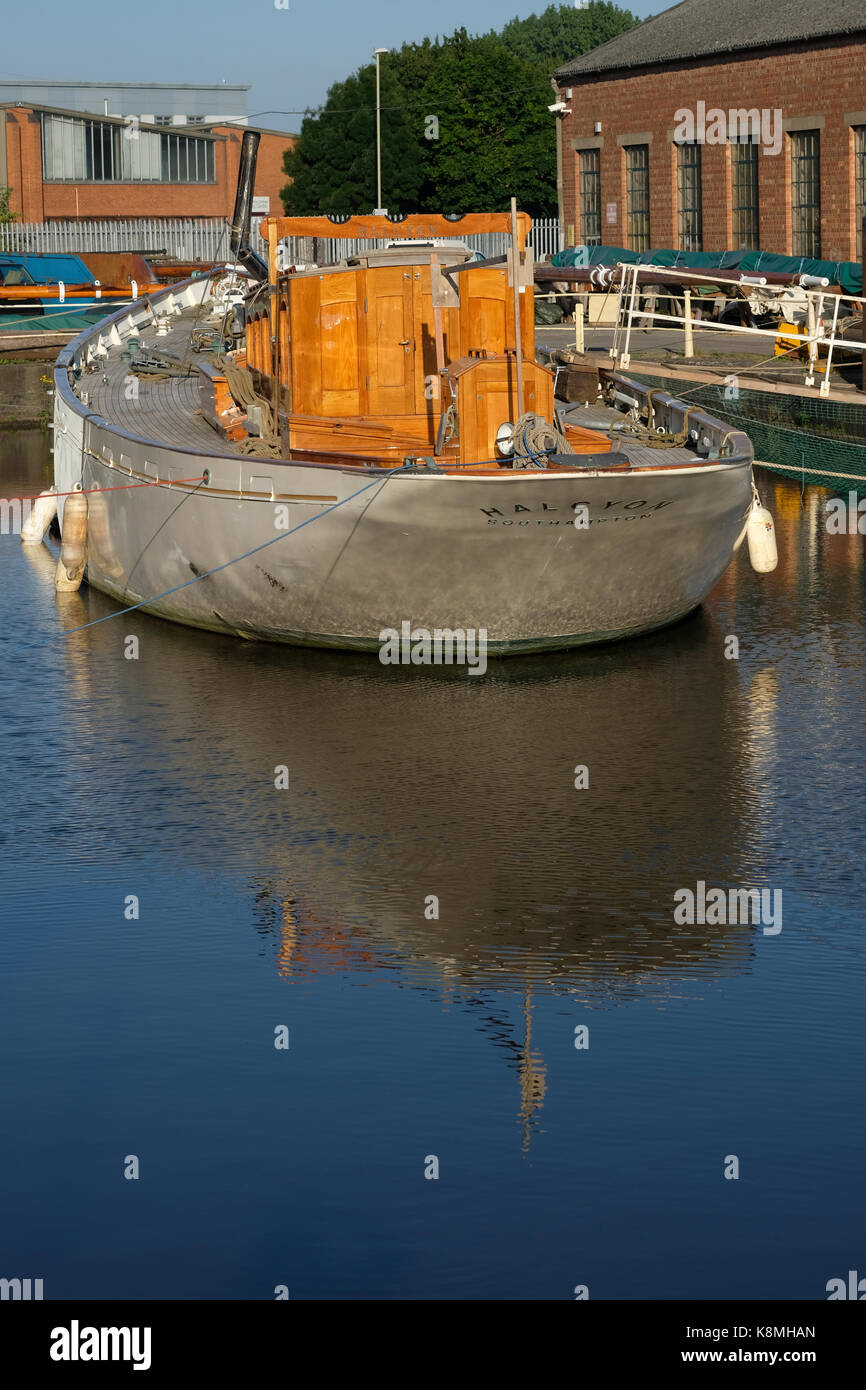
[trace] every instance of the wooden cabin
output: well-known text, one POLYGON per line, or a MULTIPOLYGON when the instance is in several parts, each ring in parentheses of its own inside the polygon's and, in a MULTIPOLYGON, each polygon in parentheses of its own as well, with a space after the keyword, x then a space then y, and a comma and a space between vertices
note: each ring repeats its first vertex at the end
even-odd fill
MULTIPOLYGON (((527 411, 554 420, 553 372, 535 362, 532 252, 525 249, 531 219, 520 213, 512 252, 495 262, 481 262, 464 244, 436 245, 436 239, 463 232, 511 230, 508 214, 466 216, 458 223, 424 214, 395 225, 361 217, 336 225, 326 218, 271 218, 261 224, 270 246, 270 282, 256 291, 246 305, 246 364, 258 390, 278 410, 289 448, 398 465, 406 457, 433 456, 444 465, 502 464, 495 445, 498 429, 527 411), (430 237, 430 241, 360 253, 328 267, 278 272, 277 241, 288 235, 372 238, 430 237)), ((571 428, 568 440, 582 452, 605 450, 609 442, 571 428)))

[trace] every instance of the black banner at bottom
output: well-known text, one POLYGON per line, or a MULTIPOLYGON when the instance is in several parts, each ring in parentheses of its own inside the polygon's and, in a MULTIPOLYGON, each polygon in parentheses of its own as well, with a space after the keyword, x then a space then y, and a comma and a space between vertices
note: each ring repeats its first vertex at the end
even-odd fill
POLYGON ((331 1376, 343 1354, 357 1369, 383 1359, 400 1378, 414 1373, 397 1338, 410 1332, 427 1381, 441 1355, 444 1374, 454 1374, 455 1330, 465 1355, 467 1340, 486 1369, 502 1355, 513 1372, 516 1358, 543 1359, 548 1354, 539 1332, 564 1333, 583 1364, 592 1355, 610 1372, 639 1368, 664 1372, 676 1366, 806 1366, 818 1370, 823 1378, 858 1362, 864 1327, 859 1311, 836 1302, 574 1302, 569 1308, 533 1303, 533 1316, 517 1337, 512 1305, 471 1301, 429 1304, 297 1302, 1 1302, 0 1317, 4 1370, 11 1365, 61 1381, 69 1376, 95 1378, 108 1368, 115 1378, 127 1374, 157 1381, 182 1373, 245 1371, 279 1360, 291 1375, 297 1350, 318 1354, 331 1376), (388 1325, 376 1328, 377 1337, 390 1337, 375 1353, 369 1341, 372 1319, 378 1309, 388 1309, 388 1325), (321 1321, 330 1333, 324 1344, 305 1340, 321 1321), (507 1320, 494 1340, 500 1313, 507 1320), (359 1316, 357 1341, 352 1337, 355 1316, 359 1316))

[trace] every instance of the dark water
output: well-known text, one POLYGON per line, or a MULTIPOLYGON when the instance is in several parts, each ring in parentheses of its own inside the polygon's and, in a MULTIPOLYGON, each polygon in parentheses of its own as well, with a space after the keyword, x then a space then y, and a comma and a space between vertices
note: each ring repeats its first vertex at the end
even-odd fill
MULTIPOLYGON (((99 593, 55 597, 52 554, 0 538, 3 766, 2 817, 0 1276, 44 1278, 46 1298, 269 1298, 284 1284, 293 1298, 571 1298, 585 1284, 591 1298, 825 1298, 827 1280, 862 1266, 864 909, 864 538, 826 534, 822 492, 763 476, 760 486, 777 519, 781 561, 774 576, 756 577, 742 552, 701 612, 673 630, 628 644, 492 664, 487 677, 383 667, 367 657, 279 649, 186 631, 136 613, 62 639, 61 631, 112 610, 99 593), (697 884, 782 890, 783 928, 675 923, 674 892, 697 884), (126 635, 139 636, 139 660, 124 659, 126 635), (276 766, 290 768, 289 790, 274 789, 276 766), (589 767, 589 789, 574 789, 576 765, 589 767), (138 1181, 123 1178, 127 1155, 140 1161, 138 1181), (739 661, 724 658, 728 635, 739 637, 739 661), (727 1155, 739 1158, 739 1179, 724 1178, 727 1155), (278 1026, 289 1028, 289 1050, 273 1046, 278 1026), (424 916, 429 894, 439 897, 439 919, 424 916), (439 1158, 439 1180, 424 1178, 429 1156, 439 1158), (139 919, 124 915, 129 895, 139 898, 139 919)), ((0 437, 4 494, 37 491, 48 478, 47 444, 39 437, 0 437)))

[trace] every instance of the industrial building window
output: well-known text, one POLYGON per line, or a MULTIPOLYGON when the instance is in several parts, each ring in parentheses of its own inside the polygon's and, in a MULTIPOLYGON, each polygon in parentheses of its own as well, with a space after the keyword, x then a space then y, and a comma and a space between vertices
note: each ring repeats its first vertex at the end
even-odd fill
POLYGON ((212 141, 171 134, 160 134, 162 177, 163 181, 174 183, 198 183, 214 181, 214 158, 212 141))
POLYGON ((866 126, 855 127, 855 200, 857 249, 856 253, 858 260, 862 259, 864 249, 862 236, 863 220, 866 215, 866 126))
POLYGON ((678 249, 685 251, 700 251, 702 247, 702 189, 701 144, 694 142, 677 144, 678 235, 678 249))
POLYGON ((596 245, 601 243, 601 199, 600 176, 600 152, 597 148, 579 152, 579 182, 581 217, 581 234, 583 245, 596 245))
POLYGON ((157 126, 164 127, 173 125, 173 119, 172 115, 158 114, 154 118, 154 122, 157 126))
POLYGON ((142 182, 215 183, 214 141, 206 137, 194 137, 146 130, 124 124, 45 114, 42 118, 42 143, 43 177, 47 182, 142 182))
POLYGON ((794 255, 816 258, 821 257, 820 218, 820 136, 817 130, 791 133, 791 174, 792 250, 794 255))
POLYGON ((627 230, 629 249, 640 252, 649 249, 650 240, 649 189, 649 145, 643 144, 625 146, 626 164, 626 184, 627 230))
POLYGON ((736 249, 759 250, 758 143, 749 136, 741 140, 731 140, 732 225, 733 244, 736 249))

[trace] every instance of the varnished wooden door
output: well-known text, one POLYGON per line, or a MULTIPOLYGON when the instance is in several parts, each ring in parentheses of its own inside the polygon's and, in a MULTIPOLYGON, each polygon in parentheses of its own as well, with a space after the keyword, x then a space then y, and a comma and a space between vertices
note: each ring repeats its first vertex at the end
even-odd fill
POLYGON ((414 413, 415 346, 413 324, 413 292, 412 269, 399 266, 369 268, 366 275, 366 369, 370 415, 404 415, 414 413))

